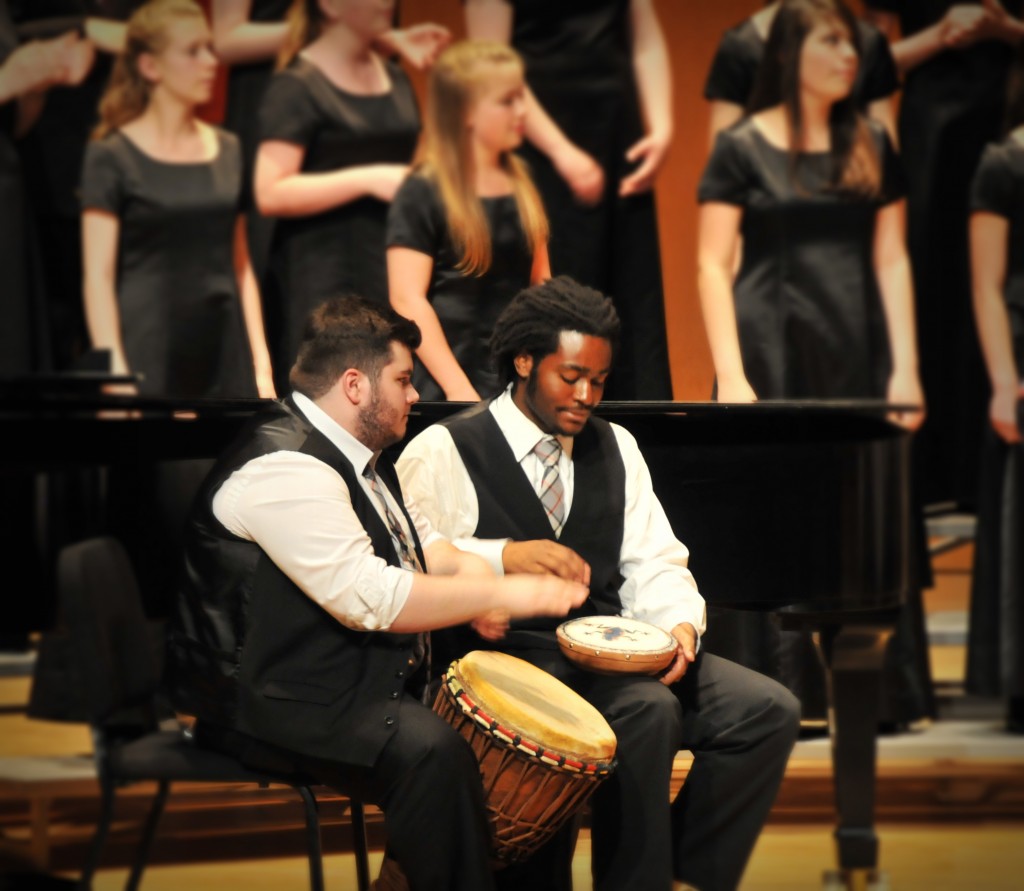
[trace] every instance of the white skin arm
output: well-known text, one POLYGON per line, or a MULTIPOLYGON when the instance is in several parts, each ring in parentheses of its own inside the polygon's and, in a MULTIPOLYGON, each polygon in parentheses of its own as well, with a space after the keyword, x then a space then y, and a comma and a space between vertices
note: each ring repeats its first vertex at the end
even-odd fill
POLYGON ((481 558, 459 551, 446 541, 437 541, 427 547, 424 554, 430 573, 415 573, 407 600, 388 630, 398 633, 418 632, 478 620, 483 617, 494 627, 510 618, 523 618, 538 615, 562 616, 585 600, 589 591, 583 584, 549 575, 508 575, 496 578, 481 558))
POLYGON ((85 35, 93 44, 96 48, 108 54, 115 55, 123 51, 126 39, 127 23, 111 19, 90 17, 85 20, 85 35))
POLYGON ((245 64, 273 59, 283 44, 288 32, 288 22, 251 22, 252 0, 211 0, 211 23, 215 50, 219 59, 227 65, 245 64))
POLYGON ((409 169, 405 164, 381 164, 361 165, 324 173, 301 173, 305 151, 304 146, 280 140, 267 140, 260 144, 257 154, 254 182, 256 203, 261 213, 268 216, 307 216, 323 212, 367 196, 390 202, 409 169))
POLYGON ((867 116, 884 126, 894 146, 898 147, 898 131, 896 105, 891 96, 870 102, 867 109, 867 116))
POLYGON ((743 107, 734 103, 723 100, 711 100, 709 104, 709 138, 708 145, 709 151, 713 146, 718 133, 738 121, 744 114, 743 107))
POLYGON ((735 259, 740 238, 739 233, 743 207, 717 202, 707 202, 700 207, 698 231, 698 287, 703 317, 716 374, 718 400, 722 402, 754 402, 757 396, 745 376, 740 348, 733 290, 735 259))
POLYGON ((873 250, 874 268, 880 292, 887 328, 893 366, 887 388, 886 398, 893 403, 920 405, 920 410, 896 413, 892 419, 909 430, 916 430, 924 421, 924 399, 919 377, 912 279, 905 243, 905 202, 901 200, 887 205, 877 212, 873 250))
MULTIPOLYGON (((604 190, 604 174, 602 168, 592 157, 570 141, 537 100, 531 90, 526 88, 526 138, 548 158, 581 203, 591 205, 600 201, 604 190)), ((467 37, 471 39, 486 39, 508 44, 512 36, 513 10, 507 0, 465 0, 464 12, 467 37)))
POLYGON ((420 329, 423 340, 416 354, 450 401, 479 401, 480 397, 456 359, 446 338, 437 315, 427 297, 433 269, 433 257, 409 248, 394 246, 388 248, 386 253, 390 303, 397 313, 416 322, 420 329))
POLYGON ((974 212, 970 219, 970 241, 974 316, 992 390, 989 414, 992 425, 999 436, 1008 443, 1020 443, 1022 438, 1017 419, 1018 402, 1024 397, 1024 388, 1015 361, 1008 315, 1003 296, 1006 272, 1009 231, 1009 222, 1004 216, 986 212, 974 212))
POLYGON ((868 8, 864 17, 888 36, 896 64, 901 74, 905 74, 942 52, 951 49, 963 49, 983 40, 1000 40, 1015 45, 1024 35, 1024 23, 1009 14, 997 0, 983 0, 982 4, 957 4, 949 8, 941 20, 915 33, 895 39, 898 29, 898 15, 868 8))
MULTIPOLYGON (((132 370, 128 367, 123 344, 120 317, 116 294, 116 267, 120 228, 120 219, 115 215, 106 211, 86 209, 82 217, 83 277, 85 314, 92 347, 98 350, 110 350, 111 372, 115 374, 128 374, 132 370)), ((135 393, 134 386, 128 385, 117 391, 135 393)))
POLYGON ((637 169, 620 182, 619 196, 627 196, 650 190, 666 158, 673 137, 672 94, 671 70, 665 38, 651 0, 630 0, 630 23, 632 35, 632 58, 640 102, 648 132, 628 150, 625 157, 631 162, 639 162, 637 169))
POLYGON ((266 339, 261 300, 255 275, 252 268, 248 242, 245 216, 241 215, 236 219, 233 256, 235 272, 238 283, 243 316, 253 361, 258 394, 263 398, 274 398, 276 394, 273 382, 271 362, 266 339))

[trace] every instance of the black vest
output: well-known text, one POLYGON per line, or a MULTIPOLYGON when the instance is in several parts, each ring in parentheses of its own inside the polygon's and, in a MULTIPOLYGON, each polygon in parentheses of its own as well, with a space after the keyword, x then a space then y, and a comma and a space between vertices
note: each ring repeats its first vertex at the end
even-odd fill
MULTIPOLYGON (((213 498, 223 481, 253 458, 283 450, 298 451, 323 461, 342 477, 351 494, 353 507, 378 556, 395 566, 400 565, 389 531, 362 488, 350 462, 288 401, 270 406, 251 421, 214 467, 198 494, 186 532, 186 578, 170 619, 168 689, 177 710, 306 755, 370 766, 399 724, 401 693, 409 680, 416 637, 347 629, 295 585, 256 544, 234 536, 213 516, 213 498)), ((375 467, 393 493, 401 492, 392 466, 382 458, 375 467)), ((423 557, 413 524, 409 522, 418 556, 423 557)))
MULTIPOLYGON (((572 506, 558 541, 581 555, 591 567, 590 595, 583 605, 562 618, 546 617, 514 621, 506 638, 497 644, 503 649, 527 647, 556 647, 554 629, 569 618, 592 614, 615 615, 621 613, 619 560, 622 546, 625 503, 625 470, 614 434, 608 422, 593 417, 573 441, 574 488, 572 506)), ((447 427, 476 491, 480 513, 474 536, 481 538, 509 538, 516 541, 544 539, 556 540, 546 511, 488 407, 490 402, 482 402, 441 422, 447 427)), ((461 628, 457 634, 434 633, 434 651, 440 661, 468 648, 481 648, 486 645, 479 637, 461 628)))

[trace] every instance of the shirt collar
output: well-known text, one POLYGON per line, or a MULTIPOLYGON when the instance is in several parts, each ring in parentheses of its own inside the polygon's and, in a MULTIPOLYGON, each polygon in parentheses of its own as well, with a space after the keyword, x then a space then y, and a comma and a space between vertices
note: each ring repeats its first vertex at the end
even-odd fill
POLYGON ((314 402, 301 393, 293 392, 292 398, 296 405, 315 428, 331 441, 348 460, 356 471, 362 474, 365 468, 375 463, 376 454, 335 421, 314 402))
MULTIPOLYGON (((525 415, 512 399, 512 383, 504 391, 493 399, 489 408, 511 447, 517 463, 521 463, 526 456, 531 453, 540 440, 550 436, 525 415)), ((572 454, 573 437, 558 435, 557 440, 561 443, 565 456, 571 460, 572 454)))

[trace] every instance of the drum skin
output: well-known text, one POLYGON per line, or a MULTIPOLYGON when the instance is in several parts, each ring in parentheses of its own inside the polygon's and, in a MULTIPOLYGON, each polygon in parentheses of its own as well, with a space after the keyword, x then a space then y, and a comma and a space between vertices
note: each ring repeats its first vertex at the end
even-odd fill
POLYGON ((658 627, 638 620, 617 616, 587 616, 562 623, 556 630, 556 636, 562 651, 567 659, 593 672, 607 675, 626 674, 655 675, 667 668, 675 659, 677 644, 672 635, 658 627))
POLYGON ((497 868, 528 858, 584 805, 599 783, 613 772, 616 743, 614 733, 599 712, 564 684, 528 662, 500 652, 474 651, 450 664, 433 708, 468 741, 479 763, 486 805, 493 835, 495 864, 497 868))

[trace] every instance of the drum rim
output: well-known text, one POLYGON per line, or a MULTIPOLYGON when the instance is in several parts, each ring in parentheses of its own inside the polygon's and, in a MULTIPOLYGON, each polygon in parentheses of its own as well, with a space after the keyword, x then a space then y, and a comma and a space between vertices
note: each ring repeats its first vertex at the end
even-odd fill
POLYGON ((459 659, 449 665, 444 678, 443 686, 446 693, 466 717, 493 739, 523 755, 556 769, 588 777, 603 778, 614 772, 617 760, 614 755, 610 761, 585 761, 573 758, 553 748, 545 747, 513 729, 502 724, 475 702, 459 678, 456 669, 459 659))
POLYGON ((556 627, 556 637, 562 647, 577 651, 581 651, 593 656, 611 658, 626 656, 626 661, 645 662, 658 662, 676 650, 677 642, 671 634, 658 626, 640 620, 618 616, 584 616, 569 620, 556 627), (624 620, 646 626, 655 630, 666 637, 666 642, 664 646, 657 648, 638 650, 617 646, 612 642, 599 646, 572 638, 569 626, 579 627, 594 619, 613 619, 624 620))

